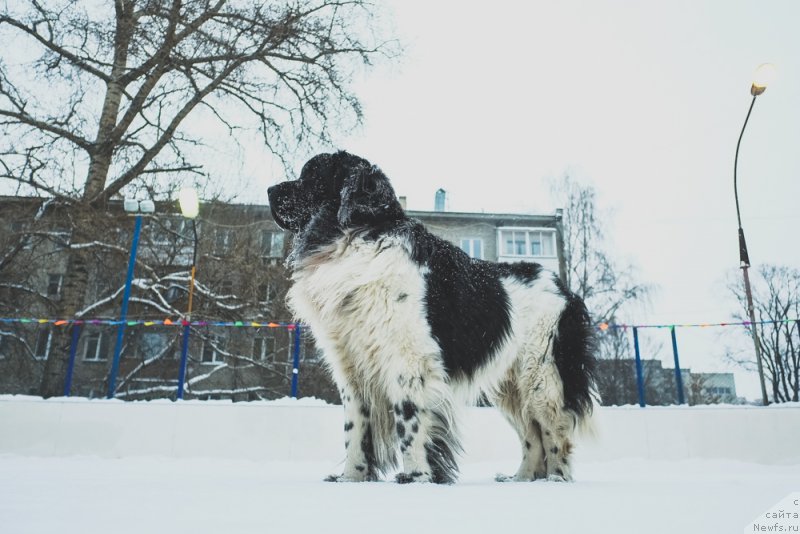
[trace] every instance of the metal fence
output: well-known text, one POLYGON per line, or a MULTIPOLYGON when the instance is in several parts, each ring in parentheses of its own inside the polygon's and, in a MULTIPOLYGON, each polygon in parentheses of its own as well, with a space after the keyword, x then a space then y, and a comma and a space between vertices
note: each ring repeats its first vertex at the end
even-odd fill
MULTIPOLYGON (((38 394, 46 359, 59 358, 62 362, 63 396, 112 397, 126 400, 168 398, 255 400, 291 396, 315 396, 337 403, 338 394, 321 362, 312 339, 303 325, 291 322, 131 320, 68 320, 0 318, 0 393, 38 394)), ((604 349, 598 364, 598 388, 605 405, 637 404, 641 405, 736 403, 758 401, 755 361, 747 323, 636 325, 598 325, 598 336, 604 349)), ((800 332, 800 323, 793 319, 792 326, 800 332)))
POLYGON ((55 320, 23 319, 0 319, 0 392, 37 394, 47 358, 60 358, 63 371, 63 395, 132 399, 155 398, 196 398, 207 399, 228 397, 247 400, 285 396, 298 397, 301 361, 313 368, 318 366, 317 351, 302 325, 296 323, 278 322, 135 320, 55 320), (57 343, 59 335, 67 339, 65 343, 57 343))
POLYGON ((621 368, 633 367, 636 378, 625 381, 618 374, 616 384, 623 384, 622 402, 610 402, 616 395, 613 387, 606 388, 606 404, 637 404, 642 407, 649 405, 682 404, 749 403, 760 404, 765 396, 769 402, 797 400, 798 394, 797 372, 800 341, 800 322, 797 318, 775 321, 676 324, 600 325, 601 339, 616 338, 623 340, 622 346, 629 344, 633 357, 606 358, 599 361, 600 367, 621 364, 621 368), (753 327, 757 329, 764 372, 759 374, 752 334, 753 327))

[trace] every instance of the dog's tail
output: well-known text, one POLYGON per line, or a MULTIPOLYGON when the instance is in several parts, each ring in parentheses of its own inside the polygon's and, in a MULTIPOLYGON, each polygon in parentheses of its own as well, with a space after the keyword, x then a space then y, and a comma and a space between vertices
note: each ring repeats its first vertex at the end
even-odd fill
POLYGON ((564 290, 566 302, 558 321, 553 342, 553 355, 563 385, 564 405, 566 409, 574 414, 578 426, 590 429, 590 418, 594 404, 597 399, 595 378, 596 374, 596 348, 595 333, 590 316, 582 299, 576 295, 564 290))

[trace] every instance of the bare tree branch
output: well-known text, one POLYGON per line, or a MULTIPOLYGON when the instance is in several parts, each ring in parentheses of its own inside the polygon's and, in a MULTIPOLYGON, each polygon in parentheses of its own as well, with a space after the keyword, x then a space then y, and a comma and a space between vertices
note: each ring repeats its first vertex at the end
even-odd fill
MULTIPOLYGON (((800 271, 785 266, 763 265, 757 270, 758 276, 753 279, 753 300, 756 319, 762 324, 746 326, 745 331, 750 337, 754 327, 761 350, 763 367, 774 402, 797 402, 800 397, 800 345, 797 341, 800 337, 800 271)), ((734 315, 737 320, 748 322, 747 303, 742 281, 738 278, 729 284, 729 289, 736 298, 740 308, 734 315)), ((729 354, 729 359, 739 363, 744 367, 751 367, 755 362, 754 353, 740 356, 729 354)))

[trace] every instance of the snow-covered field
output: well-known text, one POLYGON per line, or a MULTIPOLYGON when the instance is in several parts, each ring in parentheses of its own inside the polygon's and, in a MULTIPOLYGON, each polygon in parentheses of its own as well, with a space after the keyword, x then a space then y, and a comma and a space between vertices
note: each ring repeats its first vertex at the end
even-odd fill
POLYGON ((341 409, 307 402, 235 404, 209 403, 124 403, 112 401, 40 401, 0 396, 0 533, 188 532, 192 533, 287 532, 313 533, 540 532, 736 533, 788 494, 800 488, 800 407, 767 409, 745 408, 602 409, 598 415, 599 437, 580 441, 575 483, 496 483, 495 472, 513 472, 518 460, 514 435, 491 409, 471 409, 464 415, 466 456, 459 482, 453 486, 325 483, 320 479, 338 470, 343 448, 339 441, 341 409), (711 457, 705 442, 716 443, 720 458, 711 457), (641 444, 641 450, 621 448, 624 443, 641 444), (690 433, 710 436, 708 440, 693 439, 690 433))

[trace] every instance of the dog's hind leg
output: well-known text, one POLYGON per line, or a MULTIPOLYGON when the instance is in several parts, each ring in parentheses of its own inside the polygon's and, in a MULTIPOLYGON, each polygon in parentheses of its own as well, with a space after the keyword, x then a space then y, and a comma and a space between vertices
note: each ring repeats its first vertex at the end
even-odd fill
POLYGON ((546 477, 545 455, 543 444, 541 428, 537 420, 529 417, 524 426, 525 437, 521 438, 522 444, 522 460, 513 480, 518 481, 530 481, 540 479, 546 477))
POLYGON ((560 481, 568 481, 572 480, 570 460, 573 446, 571 440, 575 427, 576 419, 574 413, 564 407, 561 381, 554 366, 543 366, 539 376, 540 381, 536 382, 534 387, 528 389, 529 396, 525 406, 527 410, 538 423, 540 427, 546 475, 549 480, 560 481))
POLYGON ((542 439, 547 479, 555 481, 572 481, 571 464, 571 456, 573 447, 571 439, 575 422, 573 415, 561 407, 551 406, 538 414, 538 419, 541 425, 542 439))
POLYGON ((502 384, 493 397, 493 404, 501 411, 517 433, 520 440, 522 451, 522 460, 516 474, 512 476, 498 474, 496 480, 500 482, 513 481, 530 481, 546 477, 545 454, 543 444, 541 427, 537 420, 530 414, 524 411, 521 400, 521 396, 514 385, 513 371, 511 378, 502 384))

